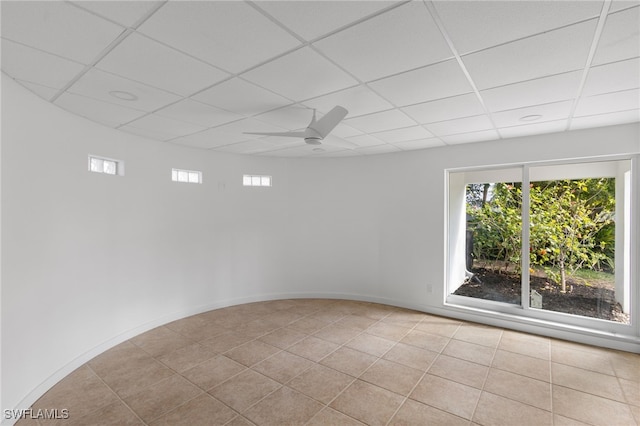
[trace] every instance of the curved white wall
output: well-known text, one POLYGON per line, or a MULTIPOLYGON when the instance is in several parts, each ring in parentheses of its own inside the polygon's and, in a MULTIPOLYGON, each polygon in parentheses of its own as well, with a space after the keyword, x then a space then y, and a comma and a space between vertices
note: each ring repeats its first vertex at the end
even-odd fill
POLYGON ((638 124, 363 158, 321 159, 283 159, 226 155, 178 147, 122 133, 72 115, 42 100, 2 75, 2 195, 1 379, 0 408, 26 407, 68 372, 112 345, 161 323, 207 309, 248 301, 291 296, 353 297, 444 313, 444 181, 446 168, 475 165, 640 152, 638 124), (126 176, 114 177, 86 172, 88 153, 125 160, 126 176), (202 186, 170 183, 171 167, 202 170, 205 179, 202 186), (242 188, 242 173, 272 174, 273 188, 242 188))

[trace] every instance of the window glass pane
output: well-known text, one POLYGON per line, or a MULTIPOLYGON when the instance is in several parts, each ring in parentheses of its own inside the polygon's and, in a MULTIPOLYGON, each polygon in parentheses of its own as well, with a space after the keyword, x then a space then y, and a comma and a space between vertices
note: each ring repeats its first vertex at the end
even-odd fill
POLYGON ((172 181, 177 181, 178 179, 178 171, 176 169, 172 169, 172 181))
POLYGON ((96 158, 91 157, 90 161, 90 165, 91 169, 89 169, 93 172, 97 172, 102 173, 103 171, 103 160, 96 158))
POLYGON ((181 182, 188 182, 188 172, 180 170, 178 172, 178 181, 181 182))
POLYGON ((261 185, 264 186, 271 186, 271 177, 269 176, 262 176, 261 179, 261 185))
POLYGON ((261 182, 260 176, 251 176, 252 186, 260 186, 261 182))
POLYGON ((104 169, 104 173, 115 175, 116 173, 116 162, 107 160, 104 160, 103 165, 104 169))
POLYGON ((199 183, 200 181, 199 175, 201 175, 197 172, 189 172, 189 182, 192 183, 199 183))
POLYGON ((252 182, 251 176, 247 175, 244 175, 243 178, 243 185, 246 186, 251 186, 252 182))

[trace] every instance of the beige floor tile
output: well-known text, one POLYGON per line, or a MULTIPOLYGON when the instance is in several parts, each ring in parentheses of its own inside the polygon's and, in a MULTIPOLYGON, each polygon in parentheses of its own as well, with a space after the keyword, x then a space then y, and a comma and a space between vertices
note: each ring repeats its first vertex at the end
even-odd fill
POLYGON ((272 426, 291 425, 303 425, 324 407, 322 404, 290 388, 284 386, 271 394, 246 411, 243 415, 258 425, 272 426))
POLYGON ((361 331, 357 329, 348 327, 344 325, 337 323, 333 323, 321 329, 312 336, 340 345, 345 343, 361 333, 361 331))
POLYGON ((401 309, 392 312, 381 320, 385 322, 390 323, 408 328, 412 328, 429 316, 426 314, 420 312, 403 309, 401 309))
POLYGON ((468 426, 470 421, 446 412, 408 398, 388 424, 392 426, 435 425, 442 426, 468 426))
POLYGON ((508 330, 504 330, 498 348, 504 350, 547 360, 550 360, 550 339, 546 337, 532 335, 508 330))
POLYGON ((307 334, 312 334, 332 323, 324 318, 320 317, 321 318, 312 316, 302 318, 288 325, 288 327, 307 334))
POLYGON ((397 343, 394 347, 385 354, 382 358, 392 361, 423 371, 427 370, 438 355, 437 353, 402 343, 397 343))
POLYGON ((334 369, 352 376, 357 377, 379 358, 353 349, 345 347, 341 347, 320 361, 320 364, 330 367, 334 369))
POLYGON ((229 330, 214 321, 209 320, 199 315, 185 318, 166 324, 165 327, 180 334, 185 337, 194 341, 202 341, 212 338, 229 330))
POLYGON ((629 407, 636 421, 636 423, 640 424, 640 406, 634 405, 629 405, 629 407))
POLYGON ((337 325, 339 325, 354 329, 359 331, 363 331, 369 327, 377 322, 377 320, 370 318, 365 317, 356 315, 346 315, 334 323, 337 325))
POLYGON ((179 375, 175 375, 147 388, 140 392, 124 400, 127 404, 141 419, 147 423, 176 408, 191 399, 195 397, 203 391, 179 375))
POLYGON ((245 418, 241 416, 236 416, 234 419, 227 423, 226 424, 225 426, 254 426, 256 425, 245 418))
POLYGON ((442 352, 443 354, 487 366, 490 366, 496 349, 489 347, 452 339, 442 352))
POLYGON ((415 330, 417 330, 431 334, 439 335, 450 338, 454 335, 461 325, 457 323, 445 323, 425 320, 419 323, 415 326, 415 330))
POLYGON ((477 388, 482 389, 486 378, 489 371, 489 367, 478 364, 468 361, 441 354, 433 363, 427 373, 437 376, 463 384, 477 388))
POLYGON ((158 357, 157 359, 165 365, 178 372, 183 372, 207 360, 216 356, 218 353, 211 348, 197 343, 194 343, 158 357))
POLYGON ((422 377, 423 371, 414 369, 407 366, 383 359, 380 359, 361 375, 359 379, 384 388, 404 396, 407 396, 422 377))
POLYGON ((221 334, 210 339, 205 340, 200 343, 210 348, 219 353, 224 353, 232 349, 250 341, 254 339, 236 332, 230 331, 221 334))
POLYGON ((554 413, 563 416, 581 421, 596 426, 625 425, 633 425, 635 421, 628 405, 608 399, 571 389, 561 386, 553 385, 553 403, 554 413))
POLYGON ((552 413, 529 405, 506 398, 487 392, 482 392, 479 402, 473 417, 473 421, 482 425, 490 426, 494 425, 498 426, 505 425, 532 426, 549 426, 553 425, 552 413))
POLYGON ((282 310, 265 315, 259 319, 263 321, 279 328, 287 325, 304 317, 305 315, 287 310, 282 310))
POLYGON ((126 341, 127 345, 119 345, 95 358, 88 363, 94 372, 112 389, 122 398, 128 397, 153 384, 172 376, 174 372, 149 356, 145 351, 126 341))
POLYGON ((627 403, 640 407, 640 383, 622 378, 618 378, 621 387, 625 396, 627 403))
POLYGON ((568 365, 605 374, 612 375, 616 375, 611 364, 609 354, 605 353, 597 353, 581 350, 565 345, 552 345, 551 350, 551 360, 554 362, 568 365))
POLYGON ((561 386, 622 402, 626 401, 621 387, 616 377, 591 371, 556 363, 552 363, 552 384, 561 386))
POLYGON ((344 414, 330 408, 326 407, 315 415, 305 426, 326 426, 330 425, 343 426, 363 426, 364 424, 344 414))
MULTIPOLYGON (((118 398, 88 366, 84 365, 74 371, 64 378, 43 395, 39 400, 34 403, 32 408, 36 410, 41 409, 66 409, 70 418, 79 418, 93 411, 118 401, 118 398)), ((44 422, 47 424, 52 424, 55 422, 44 422)))
POLYGON ((246 336, 254 339, 277 330, 280 326, 275 325, 271 323, 265 321, 260 318, 241 325, 234 328, 234 332, 239 333, 246 336))
POLYGON ((527 404, 544 410, 551 411, 551 386, 549 382, 542 381, 501 370, 491 368, 484 387, 485 391, 527 404))
POLYGON ((374 356, 379 357, 383 355, 396 344, 393 341, 380 337, 365 333, 362 333, 345 344, 345 346, 374 356))
MULTIPOLYGON (((122 402, 118 401, 99 409, 80 418, 70 416, 68 420, 59 424, 66 426, 85 426, 89 425, 96 426, 143 426, 144 424, 137 415, 122 402)), ((40 425, 45 425, 49 423, 41 421, 40 425)))
POLYGON ((353 377, 322 365, 316 364, 305 372, 294 378, 286 385, 316 400, 325 404, 329 403, 342 391, 354 381, 353 377))
POLYGON ((502 335, 502 330, 498 328, 476 325, 466 324, 460 326, 453 337, 454 339, 489 347, 493 348, 497 347, 498 344, 502 335))
POLYGON ((253 366, 252 369, 283 384, 312 366, 316 364, 313 362, 301 357, 285 351, 282 351, 274 355, 253 366))
POLYGON ((447 337, 427 333, 414 329, 409 332, 400 342, 424 349, 440 353, 445 347, 450 339, 447 337))
POLYGON ((640 382, 640 354, 636 354, 620 352, 613 352, 610 356, 611 363, 617 376, 629 380, 640 382))
POLYGON ((237 362, 249 367, 273 355, 282 350, 273 346, 272 346, 258 340, 254 340, 237 347, 225 353, 225 355, 237 362))
POLYGON ((586 423, 581 422, 577 420, 562 416, 555 414, 553 416, 554 426, 591 426, 586 423))
POLYGON ((152 422, 149 426, 188 426, 209 425, 213 426, 225 424, 237 415, 234 411, 216 399, 207 394, 202 394, 175 409, 152 422))
POLYGON ((204 390, 208 390, 222 383, 232 377, 246 370, 246 367, 236 362, 225 356, 221 355, 210 359, 182 373, 184 377, 204 390))
POLYGON ((303 339, 308 335, 289 328, 282 328, 260 337, 258 340, 279 348, 285 349, 303 339))
POLYGON ((310 336, 288 348, 287 351, 303 357, 315 362, 317 362, 340 347, 337 344, 311 336, 310 336))
POLYGON ((267 377, 252 370, 247 370, 242 373, 215 387, 208 392, 210 394, 235 410, 241 413, 270 393, 282 386, 277 382, 267 377))
POLYGON ((166 327, 161 326, 134 337, 130 341, 134 344, 142 349, 153 357, 157 357, 188 345, 194 343, 193 341, 166 327))
POLYGON ((532 378, 549 382, 551 381, 551 372, 550 361, 516 353, 500 350, 499 349, 496 353, 492 362, 492 367, 518 374, 520 374, 532 378))
POLYGON ((368 328, 366 330, 367 333, 393 341, 397 342, 404 338, 411 329, 404 327, 380 321, 372 325, 368 328))
POLYGON ((330 404, 330 407, 358 420, 368 425, 385 425, 392 416, 403 401, 403 397, 385 389, 357 380, 351 385, 330 404))
POLYGON ((481 391, 475 388, 435 376, 427 374, 419 383, 415 390, 411 393, 410 398, 431 406, 438 408, 460 417, 470 420, 476 406, 481 391))

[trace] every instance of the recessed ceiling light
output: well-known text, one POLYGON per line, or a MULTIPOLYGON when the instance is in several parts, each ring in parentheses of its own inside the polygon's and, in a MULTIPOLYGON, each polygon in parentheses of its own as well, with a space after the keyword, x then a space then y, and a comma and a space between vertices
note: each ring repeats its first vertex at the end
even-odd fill
POLYGON ((123 100, 129 101, 133 101, 138 100, 138 97, 134 94, 129 92, 123 91, 110 91, 109 94, 114 97, 123 100))
POLYGON ((323 152, 326 150, 322 148, 314 148, 313 151, 316 152, 323 152))
POLYGON ((526 122, 540 120, 538 119, 542 118, 542 115, 536 114, 532 114, 534 115, 529 115, 521 117, 520 120, 520 121, 524 121, 526 122))

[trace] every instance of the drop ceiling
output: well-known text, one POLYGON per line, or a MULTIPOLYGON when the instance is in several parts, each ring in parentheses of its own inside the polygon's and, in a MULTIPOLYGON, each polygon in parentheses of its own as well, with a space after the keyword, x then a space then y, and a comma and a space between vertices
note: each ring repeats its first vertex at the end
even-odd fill
POLYGON ((5 74, 46 100, 66 110, 110 127, 170 144, 231 153, 286 157, 327 157, 369 155, 619 124, 640 121, 640 1, 305 1, 1 1, 2 69, 5 74), (244 132, 276 132, 304 130, 316 108, 319 118, 337 104, 350 112, 319 147, 294 138, 248 135, 244 132))

